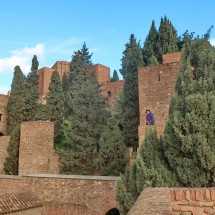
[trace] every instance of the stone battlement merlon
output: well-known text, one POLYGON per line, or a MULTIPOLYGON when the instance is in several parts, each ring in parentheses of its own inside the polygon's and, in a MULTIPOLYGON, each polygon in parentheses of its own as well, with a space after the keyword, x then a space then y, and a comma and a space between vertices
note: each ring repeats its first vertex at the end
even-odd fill
POLYGON ((181 57, 181 52, 174 52, 176 53, 163 54, 162 57, 163 64, 177 62, 179 62, 181 57))

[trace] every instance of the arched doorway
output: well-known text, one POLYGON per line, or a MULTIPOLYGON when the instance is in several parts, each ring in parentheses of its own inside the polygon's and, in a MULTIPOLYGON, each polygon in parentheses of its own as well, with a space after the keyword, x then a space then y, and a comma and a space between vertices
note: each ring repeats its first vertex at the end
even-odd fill
POLYGON ((119 210, 116 208, 112 208, 112 209, 108 211, 105 215, 120 215, 119 210))

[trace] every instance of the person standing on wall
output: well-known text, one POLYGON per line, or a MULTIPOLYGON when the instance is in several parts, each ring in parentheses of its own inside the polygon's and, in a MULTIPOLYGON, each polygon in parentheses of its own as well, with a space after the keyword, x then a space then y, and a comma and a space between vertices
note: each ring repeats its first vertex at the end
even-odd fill
POLYGON ((148 109, 147 109, 145 113, 146 113, 146 125, 154 125, 155 122, 153 113, 148 109))

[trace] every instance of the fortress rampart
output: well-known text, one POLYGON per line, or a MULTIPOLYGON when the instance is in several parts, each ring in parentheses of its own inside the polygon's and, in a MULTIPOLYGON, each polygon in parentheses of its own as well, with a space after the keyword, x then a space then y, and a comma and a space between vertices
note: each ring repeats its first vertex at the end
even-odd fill
POLYGON ((168 117, 169 108, 171 99, 175 91, 175 85, 179 70, 179 65, 180 53, 172 53, 174 54, 163 55, 164 63, 159 65, 147 67, 142 67, 138 69, 139 98, 139 111, 140 115, 139 136, 139 144, 140 146, 145 136, 146 124, 146 119, 145 112, 147 108, 152 111, 155 118, 155 122, 158 134, 160 136, 163 134, 168 117))

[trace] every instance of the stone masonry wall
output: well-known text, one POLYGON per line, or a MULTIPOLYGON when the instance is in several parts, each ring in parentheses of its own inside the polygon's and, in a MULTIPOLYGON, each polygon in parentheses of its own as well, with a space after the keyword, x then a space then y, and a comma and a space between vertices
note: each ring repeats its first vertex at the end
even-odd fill
POLYGON ((53 69, 46 67, 44 67, 38 70, 39 78, 39 90, 40 98, 40 102, 43 103, 46 95, 47 95, 50 82, 51 82, 51 77, 54 70, 55 72, 55 69, 53 69))
POLYGON ((33 175, 27 175, 22 177, 18 176, 0 176, 0 194, 7 193, 15 193, 21 191, 30 191, 34 193, 40 200, 43 204, 43 210, 45 211, 45 215, 96 215, 105 215, 111 208, 120 208, 115 199, 116 191, 116 182, 118 179, 118 177, 90 176, 83 176, 49 175, 37 175, 31 174, 33 175))
POLYGON ((8 100, 8 96, 6 95, 0 94, 0 135, 6 135, 7 133, 6 117, 6 108, 8 100))
POLYGON ((58 61, 52 66, 52 70, 53 69, 58 71, 61 78, 62 78, 64 73, 69 73, 70 69, 70 62, 66 61, 58 61))
POLYGON ((106 88, 103 92, 102 90, 102 95, 107 97, 108 99, 108 106, 109 104, 112 108, 114 104, 116 104, 118 96, 119 96, 119 93, 123 91, 124 81, 125 80, 119 80, 121 81, 112 82, 108 83, 106 88))
POLYGON ((8 154, 7 151, 8 143, 9 145, 10 136, 0 136, 0 175, 3 174, 4 174, 3 167, 4 169, 4 162, 8 154))
POLYGON ((173 63, 168 63, 150 67, 145 67, 139 68, 138 73, 139 95, 139 110, 140 114, 139 137, 139 145, 141 145, 145 135, 146 124, 145 115, 145 109, 149 109, 153 112, 157 129, 158 135, 160 135, 163 133, 168 116, 169 107, 171 98, 175 91, 175 85, 179 70, 179 62, 175 62, 173 63))
POLYGON ((173 53, 167 54, 162 55, 162 58, 163 64, 167 63, 178 62, 179 61, 181 56, 181 52, 177 52, 173 53))
POLYGON ((210 215, 215 214, 215 188, 182 188, 174 189, 170 191, 171 195, 171 207, 173 212, 171 213, 174 215, 210 215))
POLYGON ((96 74, 97 79, 99 83, 100 84, 102 89, 106 88, 106 86, 110 81, 110 68, 100 64, 96 64, 92 66, 88 69, 91 71, 95 72, 96 74))
POLYGON ((54 131, 54 123, 50 122, 38 121, 31 122, 25 122, 21 123, 21 129, 19 155, 19 176, 28 173, 58 173, 59 171, 58 157, 55 152, 53 143, 54 131))
POLYGON ((215 188, 146 188, 140 195, 131 209, 127 215, 158 215, 156 214, 163 215, 215 215, 215 188))

